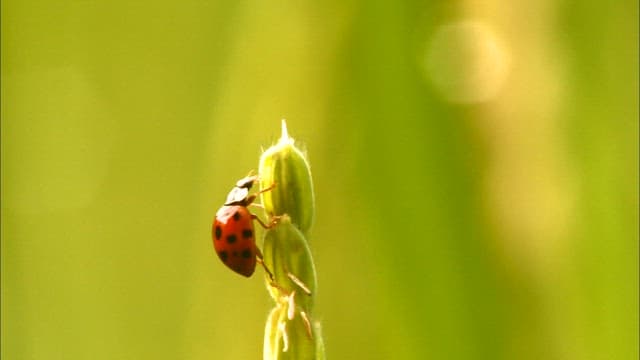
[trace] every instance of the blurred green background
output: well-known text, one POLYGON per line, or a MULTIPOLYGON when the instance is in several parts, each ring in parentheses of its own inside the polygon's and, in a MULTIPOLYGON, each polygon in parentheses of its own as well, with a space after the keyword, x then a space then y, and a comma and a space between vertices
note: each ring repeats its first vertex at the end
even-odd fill
POLYGON ((638 359, 638 2, 534 1, 530 2, 314 1, 23 1, 2 1, 2 231, 2 359, 261 359, 263 324, 272 303, 259 276, 247 280, 226 269, 213 252, 209 225, 234 181, 257 167, 260 151, 278 138, 280 119, 287 118, 290 132, 309 153, 317 197, 317 216, 311 239, 319 278, 317 318, 322 321, 328 359, 638 359))

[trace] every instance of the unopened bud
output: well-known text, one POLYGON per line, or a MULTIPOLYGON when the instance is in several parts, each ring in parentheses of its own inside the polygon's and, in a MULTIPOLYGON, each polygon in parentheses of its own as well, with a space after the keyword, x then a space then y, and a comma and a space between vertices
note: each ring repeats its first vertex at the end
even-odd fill
POLYGON ((295 146, 294 140, 288 136, 285 120, 282 120, 282 135, 278 142, 266 150, 260 158, 259 167, 260 187, 264 189, 275 184, 273 190, 262 193, 262 202, 268 215, 281 215, 286 214, 290 217, 292 222, 303 234, 307 234, 311 227, 314 219, 314 196, 310 168, 304 154, 295 146))
POLYGON ((266 265, 273 273, 275 283, 277 287, 270 287, 272 297, 277 301, 283 295, 287 296, 296 291, 295 301, 297 306, 306 311, 311 311, 313 296, 309 296, 315 294, 317 285, 315 268, 309 247, 302 233, 292 224, 287 216, 283 216, 277 226, 265 232, 263 248, 263 259, 266 265))

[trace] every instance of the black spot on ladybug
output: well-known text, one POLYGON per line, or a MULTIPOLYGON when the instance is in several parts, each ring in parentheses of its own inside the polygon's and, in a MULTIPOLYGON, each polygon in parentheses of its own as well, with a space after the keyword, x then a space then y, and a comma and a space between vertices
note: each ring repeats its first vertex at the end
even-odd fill
POLYGON ((233 219, 236 221, 238 221, 241 217, 240 213, 237 210, 233 215, 233 219))
POLYGON ((231 234, 226 237, 227 243, 231 244, 236 242, 237 238, 235 234, 231 234))
POLYGON ((245 258, 251 258, 252 254, 251 250, 247 248, 248 249, 243 250, 242 253, 242 257, 245 258))
POLYGON ((228 257, 228 255, 226 251, 220 251, 219 254, 219 256, 223 262, 226 262, 228 257))
POLYGON ((242 232, 242 234, 243 238, 248 239, 246 238, 251 238, 253 234, 251 229, 244 229, 242 232))
POLYGON ((222 234, 222 230, 220 226, 219 225, 215 227, 215 236, 216 240, 218 240, 220 239, 222 234))

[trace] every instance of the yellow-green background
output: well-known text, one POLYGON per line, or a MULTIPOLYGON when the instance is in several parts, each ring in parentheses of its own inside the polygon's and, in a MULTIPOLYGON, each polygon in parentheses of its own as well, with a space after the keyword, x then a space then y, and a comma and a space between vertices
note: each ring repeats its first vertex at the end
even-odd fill
POLYGON ((638 3, 634 1, 443 1, 226 1, 9 1, 2 1, 2 269, 2 359, 260 359, 263 327, 271 301, 259 276, 245 279, 224 268, 211 249, 210 222, 234 181, 257 167, 260 150, 278 138, 280 118, 287 118, 290 131, 308 151, 315 181, 317 214, 311 240, 319 278, 316 318, 322 321, 328 359, 636 359, 638 355, 638 3), (494 30, 509 67, 502 86, 487 102, 459 104, 450 100, 432 79, 440 75, 424 59, 441 54, 449 77, 463 76, 476 59, 429 49, 440 26, 472 18, 494 30))

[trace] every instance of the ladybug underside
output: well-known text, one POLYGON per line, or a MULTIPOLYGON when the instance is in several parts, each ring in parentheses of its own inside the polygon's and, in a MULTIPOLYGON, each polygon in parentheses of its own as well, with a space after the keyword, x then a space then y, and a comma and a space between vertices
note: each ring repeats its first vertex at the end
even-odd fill
POLYGON ((254 230, 251 213, 244 206, 236 205, 224 206, 217 212, 213 227, 214 243, 214 247, 220 259, 232 270, 244 276, 248 277, 252 275, 255 269, 256 261, 256 253, 257 249, 255 243, 254 230))

